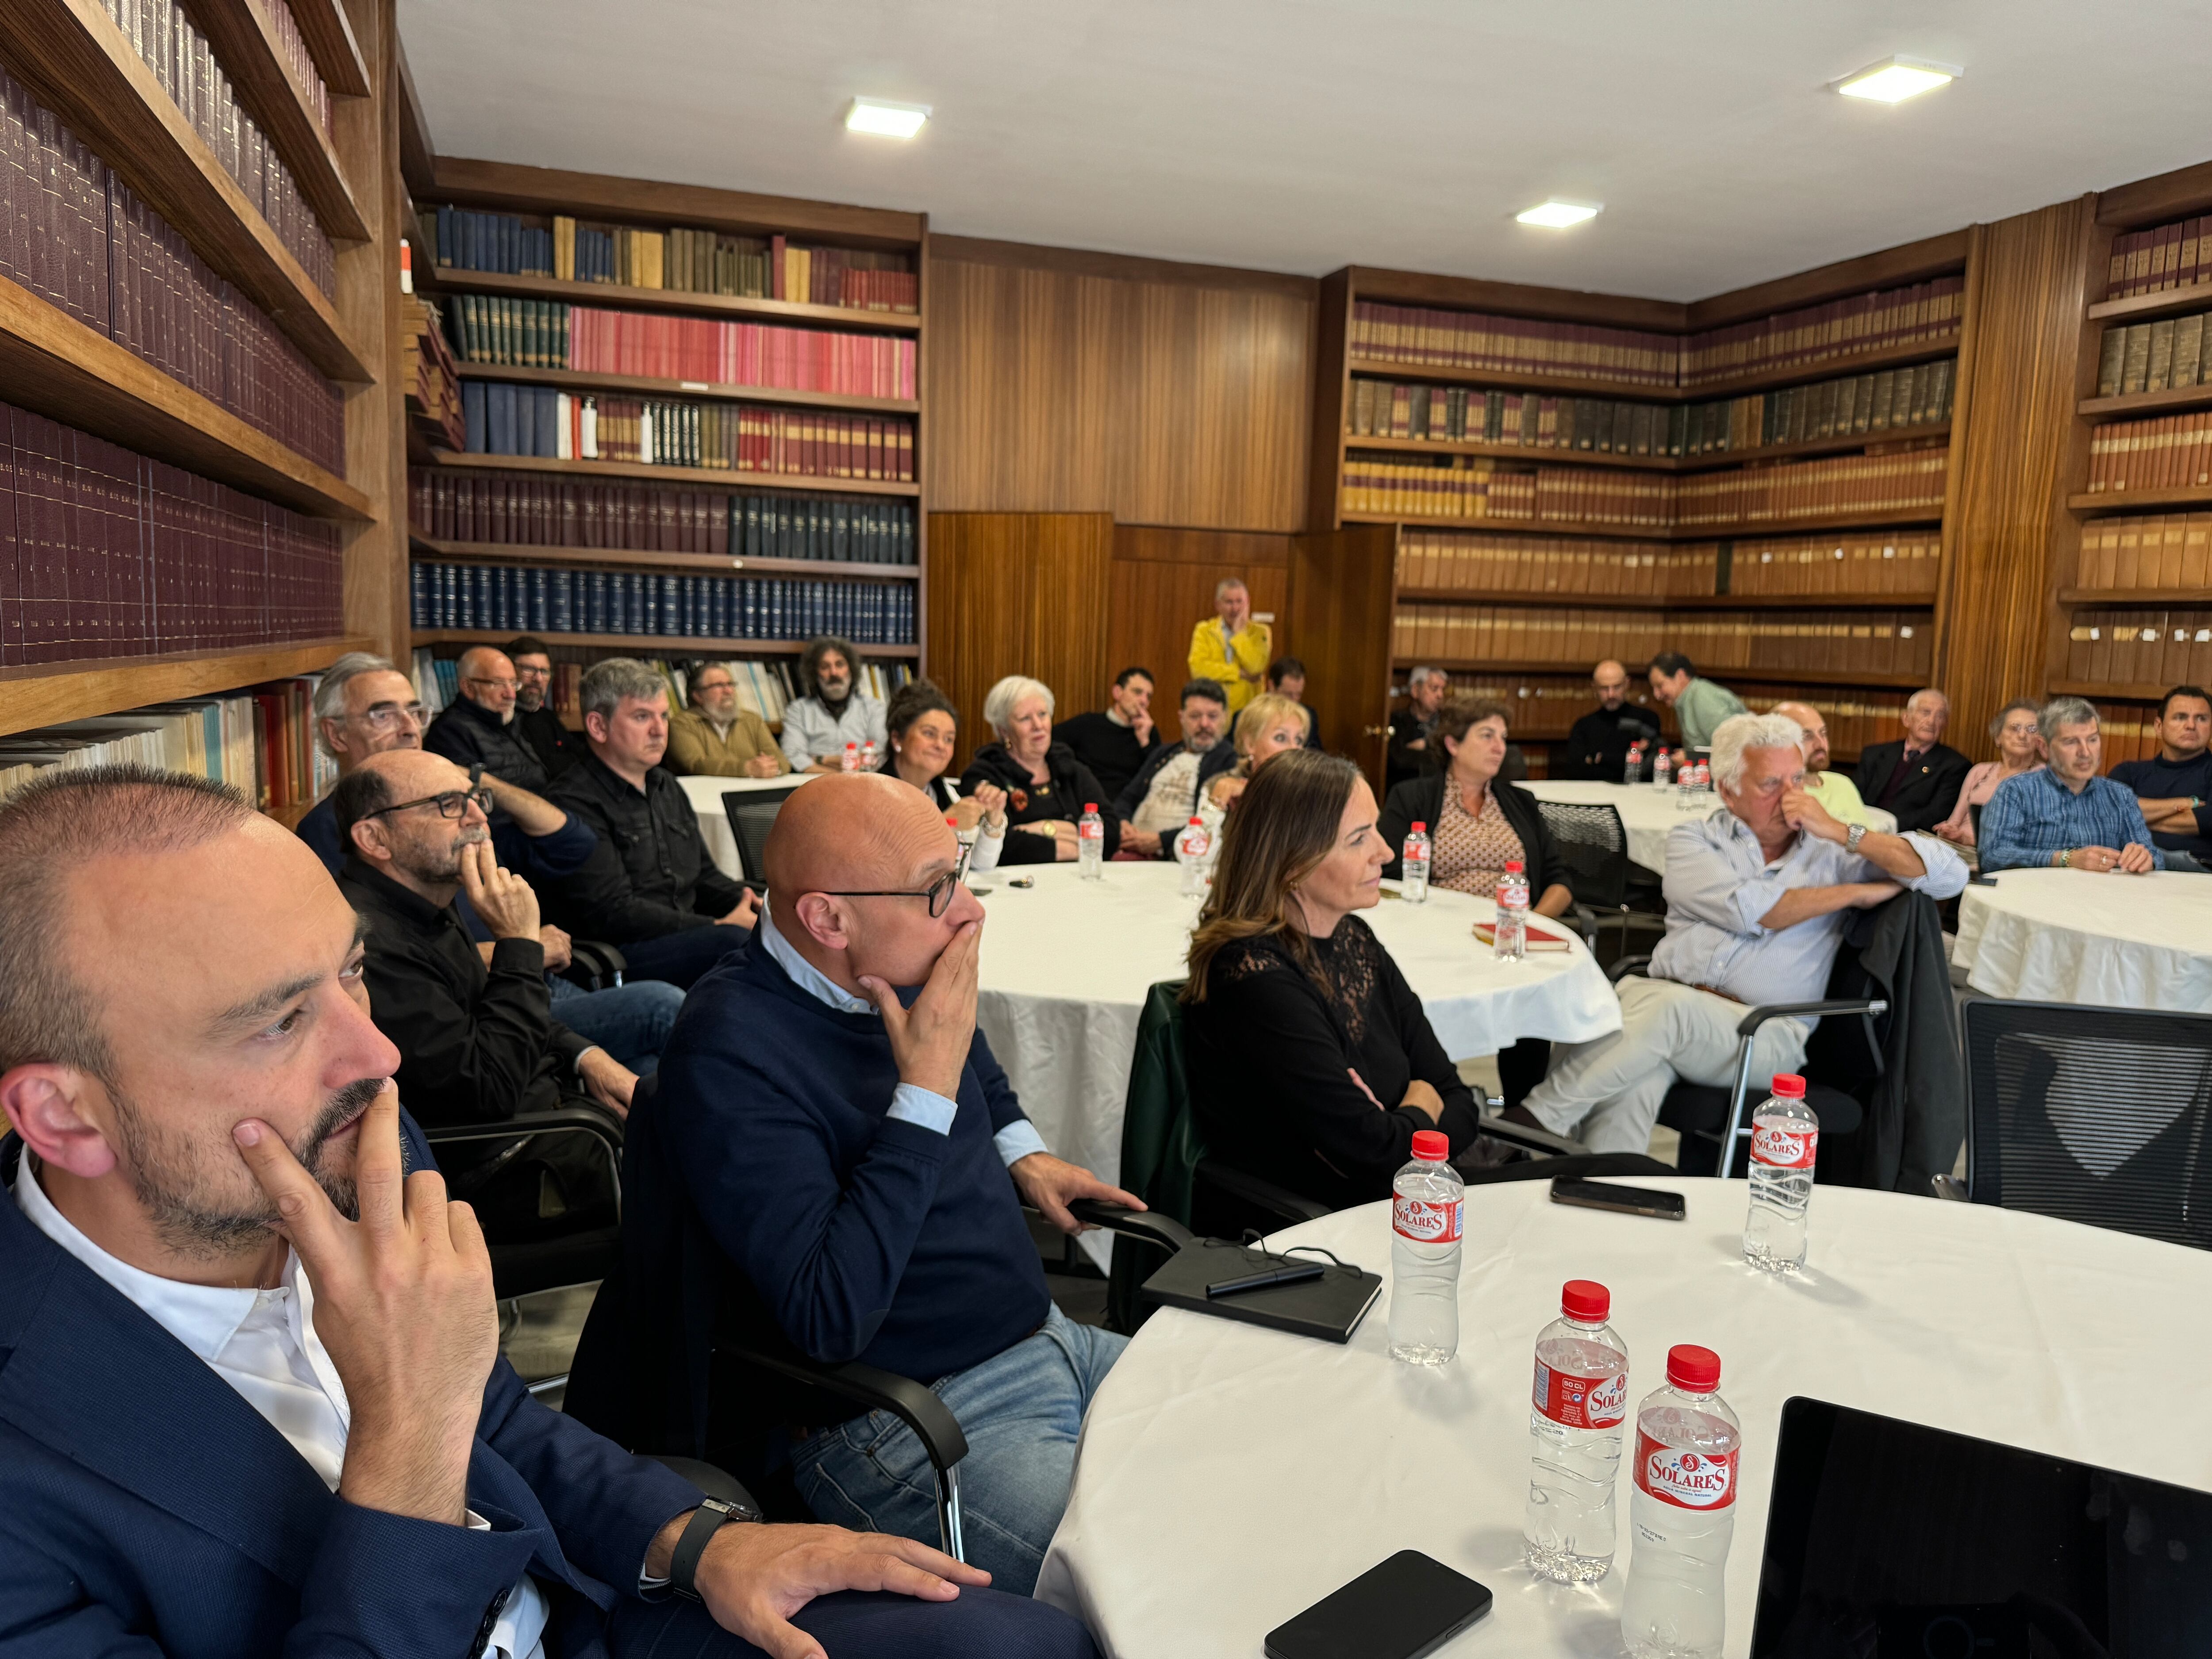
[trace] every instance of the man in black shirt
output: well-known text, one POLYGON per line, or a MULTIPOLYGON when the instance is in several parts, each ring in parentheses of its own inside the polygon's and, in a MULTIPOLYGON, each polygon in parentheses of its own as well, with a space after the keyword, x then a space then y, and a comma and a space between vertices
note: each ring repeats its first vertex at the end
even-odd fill
POLYGON ((2136 794, 2155 845, 2168 853, 2167 868, 2178 868, 2172 854, 2182 854, 2199 866, 2212 867, 2212 697, 2203 688, 2185 684, 2169 690, 2161 702, 2160 720, 2160 753, 2156 758, 2125 762, 2111 769, 2111 776, 2136 794))
MULTIPOLYGON (((525 881, 500 867, 490 843, 485 792, 471 790, 467 775, 450 761, 420 750, 398 749, 370 757, 340 781, 332 800, 349 854, 339 881, 347 899, 367 921, 365 973, 373 1019, 402 1054, 397 1077, 405 1106, 427 1127, 506 1121, 520 1113, 551 1109, 567 1098, 587 1098, 620 1116, 627 1111, 636 1076, 606 1052, 552 1018, 536 896, 525 881), (460 891, 495 938, 489 965, 472 942, 454 904, 460 891)), ((448 1151, 441 1161, 504 1237, 612 1200, 612 1179, 603 1153, 580 1135, 531 1137, 518 1153, 498 1139, 448 1151)))
POLYGON ((1650 710, 1628 701, 1632 684, 1623 664, 1609 659, 1596 665, 1591 677, 1601 706, 1577 720, 1554 773, 1561 778, 1620 782, 1625 779, 1627 753, 1631 744, 1640 740, 1644 744, 1643 776, 1648 778, 1661 730, 1660 719, 1650 710))
POLYGON ((514 666, 504 653, 489 646, 471 647, 459 659, 459 697, 431 722, 422 738, 422 748, 466 767, 480 765, 484 771, 535 794, 549 795, 550 778, 546 768, 516 731, 514 711, 520 685, 514 666))
POLYGON ((725 954, 746 944, 757 908, 750 891, 718 869, 706 852, 694 808, 681 783, 659 764, 668 744, 666 685, 657 672, 636 659, 616 658, 600 660, 584 674, 580 690, 589 757, 565 774, 551 790, 553 799, 596 830, 600 845, 580 871, 556 884, 548 896, 557 922, 576 936, 608 941, 621 947, 634 973, 687 988, 725 954))
POLYGON ((561 720, 552 703, 553 666, 548 646, 533 636, 520 636, 508 643, 506 651, 518 679, 513 730, 552 777, 556 777, 582 759, 586 751, 580 733, 570 731, 561 720))
POLYGON ((1389 717, 1385 782, 1389 788, 1422 775, 1427 746, 1450 683, 1447 672, 1429 665, 1415 666, 1408 675, 1406 705, 1389 717))
POLYGON ((1068 744, 1079 762, 1089 767, 1109 800, 1120 795, 1160 743, 1149 708, 1154 682, 1148 670, 1133 665, 1120 672, 1110 690, 1109 709, 1079 714, 1054 726, 1053 740, 1068 744))

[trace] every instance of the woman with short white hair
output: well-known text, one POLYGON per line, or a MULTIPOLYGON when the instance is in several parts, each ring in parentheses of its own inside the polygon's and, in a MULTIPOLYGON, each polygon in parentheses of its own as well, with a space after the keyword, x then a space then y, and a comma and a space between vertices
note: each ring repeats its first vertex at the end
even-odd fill
POLYGON ((961 780, 961 792, 972 797, 981 785, 994 787, 1006 793, 1008 832, 1000 861, 1002 865, 1074 860, 1077 856, 1076 823, 1087 806, 1096 806, 1105 823, 1104 854, 1110 859, 1119 848, 1120 827, 1109 799, 1095 776, 1066 744, 1051 738, 1054 700, 1050 689, 1035 678, 1011 675, 997 682, 986 696, 983 716, 998 738, 977 749, 961 780))

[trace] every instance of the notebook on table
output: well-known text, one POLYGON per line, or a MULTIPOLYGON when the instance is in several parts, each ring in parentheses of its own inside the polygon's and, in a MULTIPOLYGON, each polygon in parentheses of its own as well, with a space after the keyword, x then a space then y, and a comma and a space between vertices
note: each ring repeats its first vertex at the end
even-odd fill
POLYGON ((1198 1239, 1185 1246, 1144 1283, 1140 1294, 1150 1302, 1341 1344, 1346 1342, 1382 1288, 1382 1279, 1356 1266, 1305 1251, 1285 1255, 1220 1240, 1198 1239), (1207 1287, 1278 1263, 1318 1264, 1323 1270, 1319 1278, 1224 1296, 1209 1296, 1207 1287))

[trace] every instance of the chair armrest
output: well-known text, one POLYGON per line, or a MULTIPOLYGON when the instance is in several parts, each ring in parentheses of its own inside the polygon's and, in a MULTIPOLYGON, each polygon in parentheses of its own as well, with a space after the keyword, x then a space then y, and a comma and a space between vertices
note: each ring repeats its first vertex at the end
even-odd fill
POLYGON ((952 1413, 932 1389, 910 1379, 855 1361, 831 1366, 793 1355, 778 1355, 741 1346, 717 1344, 718 1352, 806 1385, 821 1388, 868 1407, 888 1411, 916 1434, 935 1469, 941 1473, 957 1464, 969 1450, 964 1434, 952 1413))
POLYGON ((1739 1036, 1750 1037, 1765 1023, 1777 1018, 1805 1016, 1816 1017, 1848 1014, 1878 1014, 1887 1011, 1889 1005, 1885 999, 1853 999, 1782 1005, 1764 1005, 1754 1007, 1739 1022, 1736 1030, 1739 1036))
POLYGON ((1648 966, 1651 959, 1650 954, 1621 956, 1606 972, 1607 980, 1617 985, 1620 980, 1648 966))
POLYGON ((1538 1152, 1553 1155, 1583 1155, 1588 1153, 1588 1148, 1575 1141, 1545 1130, 1506 1121, 1501 1117, 1484 1116, 1480 1122, 1480 1133, 1538 1152))
POLYGON ((628 969, 626 959, 616 945, 599 940, 571 939, 571 964, 559 975, 587 990, 608 989, 618 984, 628 969))
POLYGON ((1594 951, 1599 942, 1599 921, 1594 909, 1587 904, 1577 901, 1571 907, 1571 913, 1583 934, 1586 945, 1594 951))
POLYGON ((1948 1174, 1936 1174, 1930 1178, 1932 1190, 1938 1199, 1960 1202, 1972 1202, 1971 1195, 1966 1183, 1948 1174))
POLYGON ((1172 1255, 1194 1240, 1194 1234, 1172 1218, 1158 1212, 1133 1211, 1122 1206, 1099 1200, 1078 1198, 1068 1204, 1069 1212, 1079 1220, 1149 1243, 1172 1255))
POLYGON ((1331 1213, 1327 1206, 1270 1182, 1208 1158, 1199 1163, 1195 1173, 1223 1191, 1293 1224, 1319 1219, 1331 1213))
POLYGON ((730 1503, 741 1504, 757 1510, 759 1505, 738 1480, 714 1464, 692 1458, 654 1454, 647 1455, 700 1489, 706 1496, 730 1503))
POLYGON ((574 1100, 547 1110, 522 1113, 497 1121, 422 1127, 425 1139, 433 1146, 515 1138, 545 1133, 586 1133, 602 1139, 618 1160, 624 1143, 622 1121, 610 1110, 589 1101, 574 1100))

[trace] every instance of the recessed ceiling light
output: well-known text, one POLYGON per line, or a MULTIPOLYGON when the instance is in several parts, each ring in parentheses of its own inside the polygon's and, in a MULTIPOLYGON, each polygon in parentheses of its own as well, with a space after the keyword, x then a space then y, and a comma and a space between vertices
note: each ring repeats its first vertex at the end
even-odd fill
POLYGON ((1894 104, 1954 81, 1964 74, 1962 67, 1908 58, 1893 56, 1833 83, 1834 89, 1843 95, 1894 104))
POLYGON ((1550 199, 1514 216, 1518 222, 1548 228, 1567 228, 1587 222, 1601 210, 1601 205, 1550 199))
POLYGON ((932 113, 929 106, 890 102, 856 96, 847 115, 845 124, 849 130, 902 139, 909 139, 918 132, 932 113))

